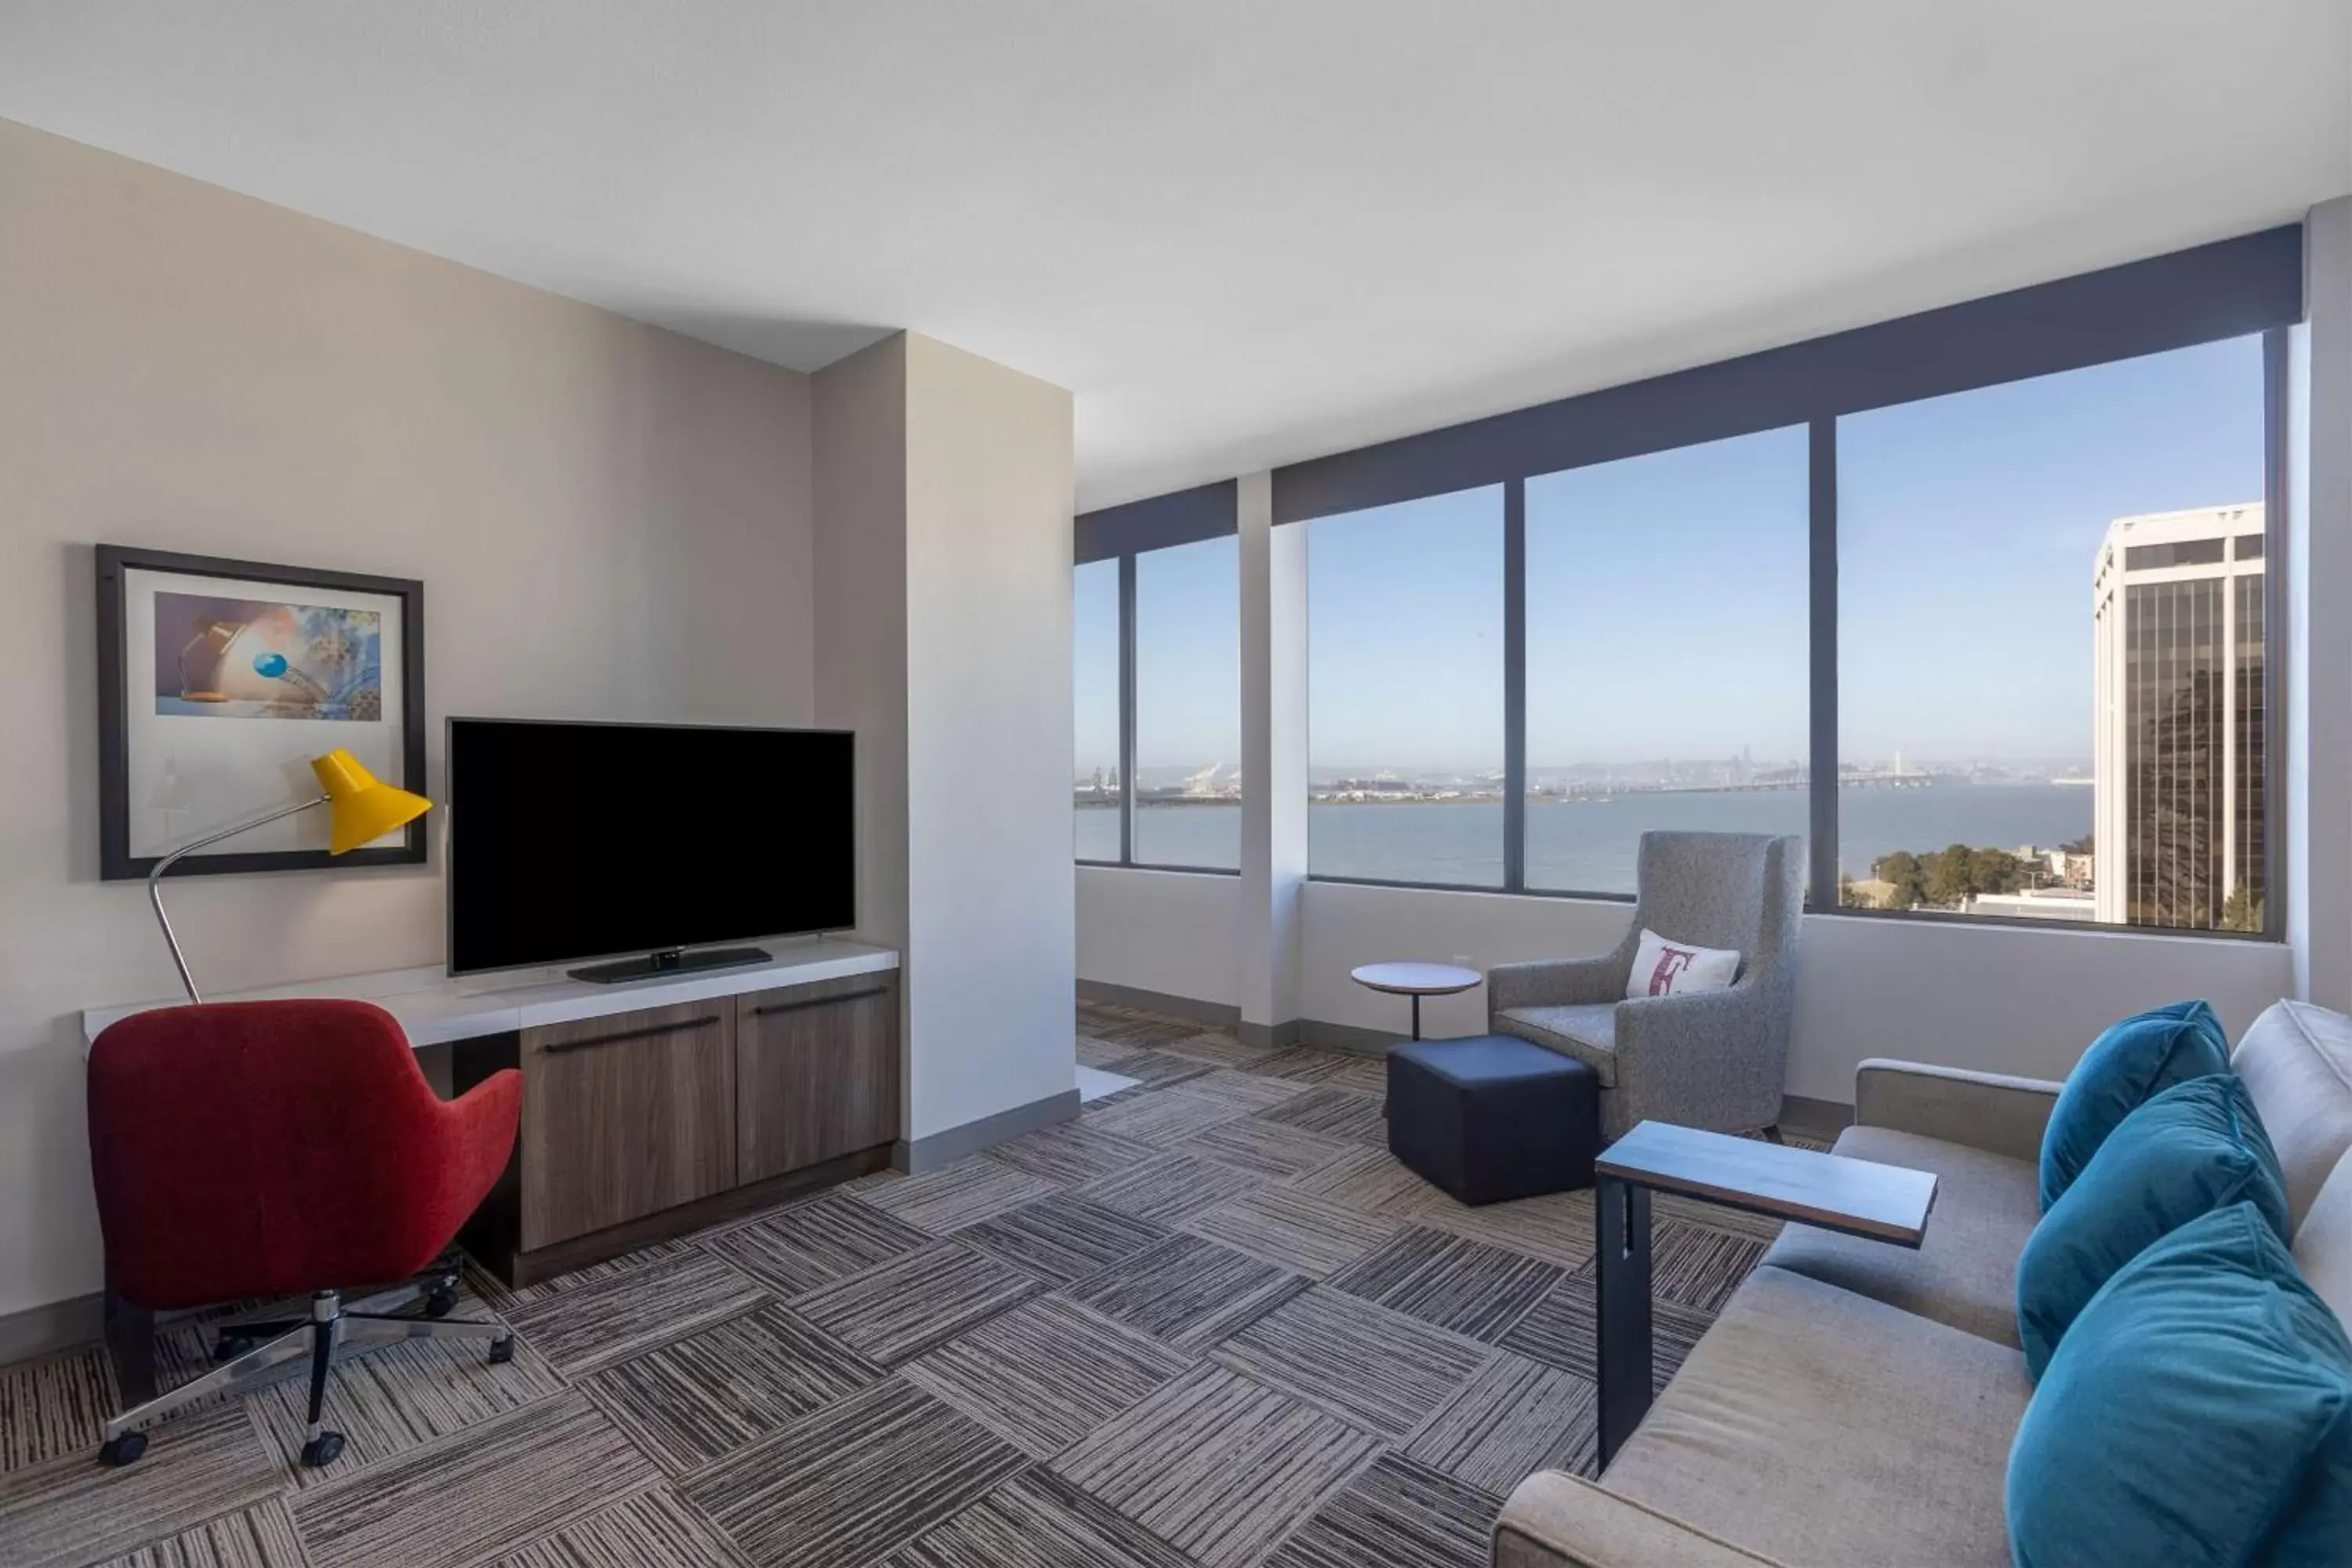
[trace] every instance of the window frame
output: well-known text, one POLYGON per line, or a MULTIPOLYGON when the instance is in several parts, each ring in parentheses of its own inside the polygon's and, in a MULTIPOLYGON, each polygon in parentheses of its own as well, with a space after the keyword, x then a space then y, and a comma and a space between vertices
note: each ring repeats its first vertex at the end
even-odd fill
POLYGON ((1116 559, 1118 564, 1118 624, 1119 729, 1118 744, 1119 850, 1116 861, 1072 857, 1076 867, 1238 878, 1241 868, 1165 865, 1135 859, 1135 766, 1137 752, 1137 564, 1139 555, 1238 533, 1238 480, 1226 480, 1078 515, 1074 526, 1074 566, 1116 559))
POLYGON ((2304 318, 2302 226, 2290 225, 1275 469, 1272 521, 1279 527, 1483 486, 1504 487, 1505 842, 1503 887, 1315 875, 1309 881, 1623 903, 1634 895, 1526 886, 1526 484, 1530 478, 1801 424, 1809 429, 1809 913, 1848 918, 2280 942, 2287 927, 2283 809, 2287 766, 2284 651, 2288 328, 2304 318), (1940 911, 1848 909, 1837 905, 1839 740, 1837 420, 1847 415, 2254 334, 2263 338, 2265 877, 2263 930, 2250 932, 1940 911))

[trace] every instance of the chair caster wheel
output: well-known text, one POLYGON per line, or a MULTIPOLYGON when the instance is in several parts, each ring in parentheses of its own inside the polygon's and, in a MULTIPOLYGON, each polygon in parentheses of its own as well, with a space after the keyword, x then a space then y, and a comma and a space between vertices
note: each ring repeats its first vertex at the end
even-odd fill
POLYGON ((212 1353, 215 1363, 226 1363, 249 1352, 255 1346, 254 1339, 244 1335, 225 1333, 216 1338, 212 1353))
POLYGON ((435 1288, 426 1297, 424 1309, 426 1316, 436 1319, 446 1318, 455 1309, 459 1299, 454 1285, 435 1288))
POLYGON ((488 1357, 489 1363, 493 1364, 504 1364, 511 1362, 514 1354, 515 1342, 511 1333, 491 1341, 488 1357))
POLYGON ((327 1431, 305 1443, 300 1453, 300 1464, 311 1468, 321 1468, 330 1465, 342 1455, 346 1439, 341 1433, 327 1431))
POLYGON ((100 1462, 110 1467, 119 1468, 130 1465, 142 1457, 147 1447, 148 1438, 143 1432, 131 1431, 106 1441, 101 1447, 99 1456, 100 1462))

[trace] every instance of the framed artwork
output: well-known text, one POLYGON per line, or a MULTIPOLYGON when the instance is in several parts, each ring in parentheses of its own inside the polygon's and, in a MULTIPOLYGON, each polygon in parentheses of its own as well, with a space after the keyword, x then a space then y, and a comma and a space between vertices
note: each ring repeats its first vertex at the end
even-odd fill
MULTIPOLYGON (((425 750, 423 584, 413 581, 101 545, 97 550, 102 879, 144 879, 161 856, 203 834, 319 793, 309 760, 342 746, 382 781, 424 794, 425 750)), ((194 855, 173 866, 172 875, 424 862, 427 850, 422 820, 341 857, 329 857, 327 814, 309 811, 240 837, 220 852, 194 855)))

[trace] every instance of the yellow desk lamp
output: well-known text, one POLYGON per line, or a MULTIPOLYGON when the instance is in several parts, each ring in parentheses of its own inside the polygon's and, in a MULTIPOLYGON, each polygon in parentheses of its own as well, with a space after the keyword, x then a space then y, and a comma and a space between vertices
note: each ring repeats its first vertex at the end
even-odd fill
POLYGON ((380 782, 346 749, 339 748, 311 760, 310 765, 323 794, 278 808, 192 841, 159 859, 148 877, 150 899, 191 1003, 202 1003, 161 897, 161 880, 173 864, 192 852, 265 825, 323 805, 331 809, 331 855, 340 856, 407 824, 430 809, 431 802, 420 795, 380 782))

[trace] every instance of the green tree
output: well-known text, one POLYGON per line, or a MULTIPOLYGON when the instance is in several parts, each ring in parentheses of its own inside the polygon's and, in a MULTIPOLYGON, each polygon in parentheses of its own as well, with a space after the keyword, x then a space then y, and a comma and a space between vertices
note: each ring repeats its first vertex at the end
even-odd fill
POLYGON ((2264 929, 2263 902, 2260 896, 2251 896, 2243 884, 2233 889, 2224 900, 2218 922, 2220 929, 2227 931, 2258 932, 2264 929))
POLYGON ((1972 853, 1967 845, 1955 843, 1926 858, 1927 898, 1937 907, 1956 908, 1961 905, 1972 890, 1972 853))
POLYGON ((1874 878, 1889 884, 1892 890, 1887 897, 1887 908, 1908 909, 1917 906, 1925 895, 1924 871, 1920 860, 1907 850, 1897 850, 1879 859, 1873 867, 1874 878))
POLYGON ((1969 851, 1967 881, 1970 894, 2006 893, 2018 890, 2027 881, 2028 868, 2016 856, 1998 848, 1979 848, 1969 851))

